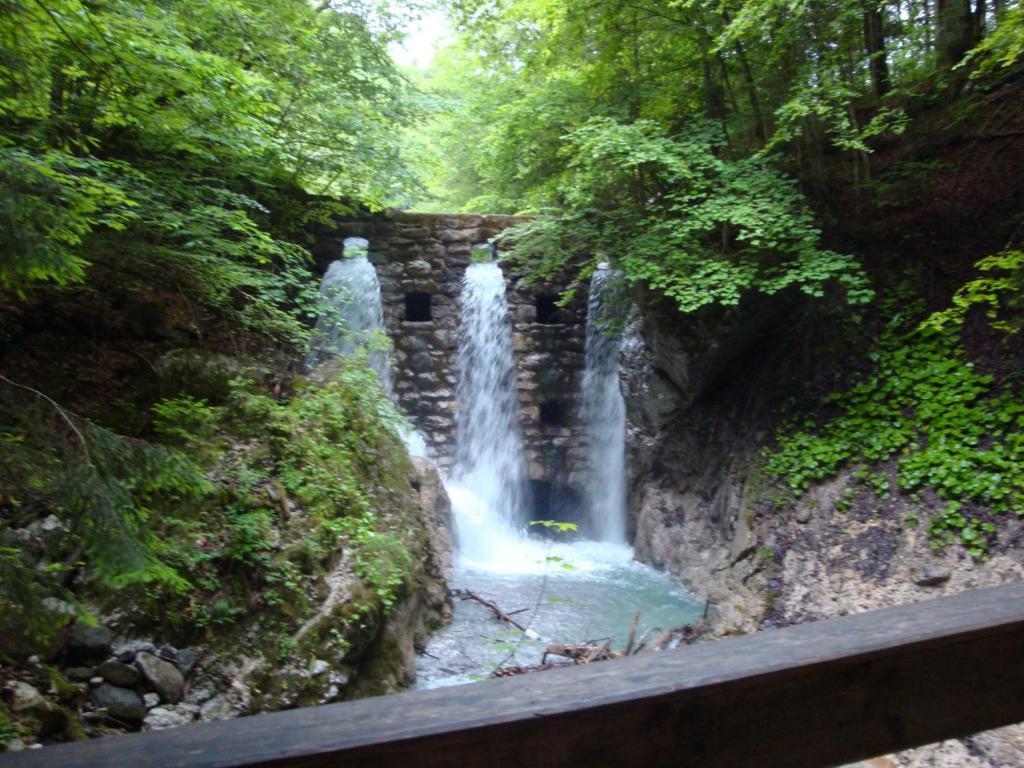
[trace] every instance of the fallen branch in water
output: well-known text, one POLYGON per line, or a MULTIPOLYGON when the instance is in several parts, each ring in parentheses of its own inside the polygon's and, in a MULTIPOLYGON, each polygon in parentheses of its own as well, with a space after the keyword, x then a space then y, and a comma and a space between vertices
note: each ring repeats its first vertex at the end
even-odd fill
POLYGON ((593 643, 571 644, 549 644, 542 657, 541 664, 545 666, 548 655, 560 656, 571 659, 576 663, 582 663, 586 664, 616 658, 620 658, 624 655, 621 651, 610 650, 610 640, 601 644, 593 643))
MULTIPOLYGON (((637 640, 640 612, 635 610, 626 644, 622 651, 611 649, 611 638, 572 644, 551 643, 547 646, 538 665, 505 667, 500 664, 491 672, 490 677, 511 677, 552 668, 560 665, 547 662, 550 655, 570 659, 575 664, 585 664, 634 655, 643 651, 658 651, 694 643, 702 637, 708 629, 707 620, 710 604, 707 600, 699 622, 695 625, 689 624, 661 631, 649 646, 646 639, 658 628, 650 627, 637 640)), ((531 633, 528 629, 511 617, 528 609, 506 612, 494 602, 486 599, 468 589, 453 589, 449 594, 462 600, 471 600, 488 608, 497 620, 509 624, 525 634, 531 633)))
POLYGON ((634 613, 630 631, 623 655, 628 656, 632 654, 641 611, 637 610, 634 613))
POLYGON ((450 591, 453 597, 457 597, 463 600, 471 600, 483 605, 492 611, 496 619, 512 626, 525 633, 528 629, 511 617, 512 615, 523 612, 525 609, 518 610, 508 614, 492 601, 486 599, 467 589, 455 589, 450 591))
POLYGON ((490 675, 491 678, 499 678, 516 676, 556 668, 557 665, 551 664, 539 664, 541 665, 523 666, 500 667, 492 671, 490 675))
POLYGON ((667 629, 661 632, 650 646, 643 642, 650 631, 644 633, 644 637, 633 653, 638 653, 643 650, 658 651, 694 643, 702 637, 709 629, 707 621, 710 605, 710 601, 706 601, 700 620, 696 625, 687 624, 680 627, 667 629))

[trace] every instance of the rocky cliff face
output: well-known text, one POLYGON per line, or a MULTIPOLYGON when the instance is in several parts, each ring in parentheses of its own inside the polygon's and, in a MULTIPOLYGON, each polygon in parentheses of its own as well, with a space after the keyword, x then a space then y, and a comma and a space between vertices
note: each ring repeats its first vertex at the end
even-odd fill
MULTIPOLYGON (((452 567, 452 524, 450 503, 435 465, 423 460, 414 460, 407 507, 390 511, 391 518, 411 556, 411 567, 391 606, 374 603, 355 562, 343 550, 323 578, 298 630, 285 640, 294 649, 287 664, 275 663, 265 655, 235 648, 216 647, 200 663, 195 682, 185 699, 201 706, 201 719, 215 719, 398 692, 414 682, 415 648, 425 641, 430 632, 450 621, 452 607, 446 583, 452 567)), ((253 650, 261 650, 258 625, 248 631, 253 650)))
POLYGON ((731 362, 759 340, 776 313, 767 308, 742 323, 725 316, 683 321, 682 317, 649 312, 634 319, 623 346, 622 373, 627 409, 627 449, 631 494, 630 513, 638 559, 671 570, 713 607, 714 627, 719 635, 756 631, 765 612, 763 569, 760 565, 755 524, 757 479, 752 463, 759 439, 753 419, 743 415, 758 406, 746 398, 723 403, 707 397, 731 362))
MULTIPOLYGON (((761 452, 777 423, 786 386, 785 359, 786 329, 799 320, 784 300, 745 316, 742 321, 723 315, 693 319, 650 308, 633 321, 624 349, 622 371, 627 407, 631 500, 630 509, 637 558, 676 573, 698 596, 710 600, 713 631, 721 637, 925 599, 1024 578, 1024 524, 1018 521, 1004 527, 990 557, 978 562, 957 546, 933 551, 923 515, 918 520, 908 505, 843 504, 843 490, 852 482, 849 472, 815 486, 790 505, 770 504, 778 489, 759 471, 761 452)), ((964 766, 986 768, 1024 765, 1024 726, 1014 727, 873 760, 872 766, 964 766)))

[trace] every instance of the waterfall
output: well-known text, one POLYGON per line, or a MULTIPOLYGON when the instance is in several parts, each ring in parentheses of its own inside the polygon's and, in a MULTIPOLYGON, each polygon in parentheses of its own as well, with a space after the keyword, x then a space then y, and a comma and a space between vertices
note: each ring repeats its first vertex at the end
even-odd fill
POLYGON ((582 383, 583 422, 585 426, 589 475, 587 494, 594 532, 599 540, 620 543, 626 543, 625 411, 625 407, 619 384, 618 363, 621 341, 621 273, 600 267, 593 275, 590 286, 585 348, 585 366, 582 383))
POLYGON ((380 285, 375 268, 368 258, 368 241, 361 238, 346 238, 344 242, 342 259, 334 261, 330 264, 321 283, 320 292, 324 308, 316 323, 310 350, 305 359, 305 369, 309 371, 329 359, 365 350, 368 364, 377 372, 384 390, 388 395, 392 392, 389 346, 384 324, 380 285))
POLYGON ((518 418, 518 403, 504 275, 496 263, 479 261, 482 248, 475 248, 474 262, 468 267, 463 281, 459 337, 455 465, 448 487, 455 512, 461 555, 469 560, 487 564, 508 556, 507 545, 517 538, 525 521, 524 486, 525 472, 518 418))
MULTIPOLYGON (((310 348, 304 362, 307 372, 329 359, 364 351, 369 365, 377 374, 385 393, 391 397, 393 388, 391 370, 390 344, 385 330, 380 283, 374 266, 368 259, 368 241, 362 238, 346 238, 343 245, 343 258, 330 264, 321 283, 320 292, 324 308, 317 320, 310 348)), ((401 436, 410 455, 426 458, 431 456, 422 433, 410 427, 401 430, 401 436)))

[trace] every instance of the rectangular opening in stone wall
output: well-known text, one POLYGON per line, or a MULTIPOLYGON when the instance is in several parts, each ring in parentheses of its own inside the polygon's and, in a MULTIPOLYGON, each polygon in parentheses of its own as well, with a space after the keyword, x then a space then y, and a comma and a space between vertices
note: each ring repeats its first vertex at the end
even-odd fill
POLYGON ((536 320, 537 324, 553 325, 565 323, 565 310, 557 306, 558 296, 553 294, 538 294, 536 297, 536 320))
POLYGON ((539 408, 539 415, 540 423, 545 426, 555 426, 560 427, 566 425, 567 417, 567 409, 565 403, 557 400, 541 402, 539 408))
POLYGON ((424 292, 411 292, 405 294, 405 320, 411 322, 430 322, 432 319, 431 304, 431 294, 424 292))

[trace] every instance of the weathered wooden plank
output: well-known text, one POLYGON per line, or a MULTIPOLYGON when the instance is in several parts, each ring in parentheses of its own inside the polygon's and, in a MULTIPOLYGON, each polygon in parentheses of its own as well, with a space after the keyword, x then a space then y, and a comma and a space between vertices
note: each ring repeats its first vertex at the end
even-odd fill
POLYGON ((0 758, 3 768, 127 766, 201 768, 363 766, 518 766, 691 765, 705 768, 833 765, 1024 720, 1024 585, 1016 584, 666 652, 453 688, 441 689, 48 748, 0 758))

